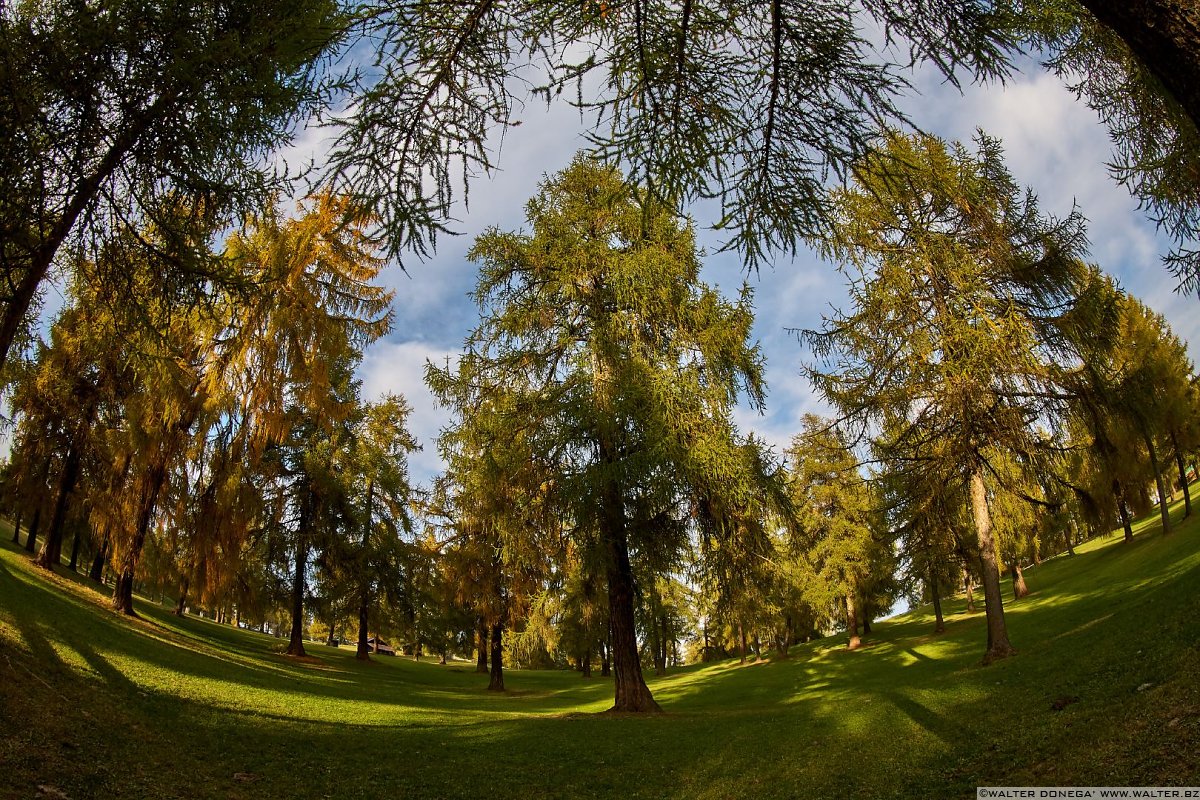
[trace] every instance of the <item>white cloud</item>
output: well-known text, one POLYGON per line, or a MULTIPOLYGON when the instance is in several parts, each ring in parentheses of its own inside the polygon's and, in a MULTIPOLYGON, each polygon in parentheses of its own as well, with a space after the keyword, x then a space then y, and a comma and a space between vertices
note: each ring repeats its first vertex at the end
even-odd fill
POLYGON ((366 353, 359 369, 364 401, 376 400, 386 393, 402 394, 413 408, 408 428, 423 448, 421 452, 414 453, 410 460, 411 473, 415 481, 425 483, 443 470, 444 465, 437 451, 436 442, 441 429, 451 421, 447 409, 439 408, 424 381, 425 363, 429 361, 440 366, 449 360, 452 365, 458 357, 458 351, 433 346, 417 341, 384 341, 375 344, 366 353))

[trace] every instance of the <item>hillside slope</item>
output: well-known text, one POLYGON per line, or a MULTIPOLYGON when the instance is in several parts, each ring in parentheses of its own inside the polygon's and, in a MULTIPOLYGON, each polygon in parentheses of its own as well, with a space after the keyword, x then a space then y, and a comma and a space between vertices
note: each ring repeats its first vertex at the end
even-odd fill
POLYGON ((106 610, 108 597, 74 576, 47 575, 9 544, 0 551, 0 797, 138 798, 571 797, 968 797, 977 785, 1200 785, 1200 527, 1194 517, 1165 537, 1147 520, 1131 544, 1111 535, 1026 572, 1032 595, 1014 604, 1006 584, 1006 611, 1017 656, 988 667, 980 666, 985 634, 982 611, 967 615, 960 598, 947 603, 947 632, 935 637, 928 607, 879 624, 864 650, 848 652, 832 639, 792 649, 791 658, 744 665, 730 662, 684 668, 650 683, 666 714, 647 718, 596 714, 611 704, 611 683, 566 672, 512 671, 504 695, 489 694, 472 667, 383 658, 361 665, 349 651, 313 646, 313 658, 301 663, 277 654, 278 640, 193 618, 180 619, 142 600, 143 620, 123 619, 106 610))

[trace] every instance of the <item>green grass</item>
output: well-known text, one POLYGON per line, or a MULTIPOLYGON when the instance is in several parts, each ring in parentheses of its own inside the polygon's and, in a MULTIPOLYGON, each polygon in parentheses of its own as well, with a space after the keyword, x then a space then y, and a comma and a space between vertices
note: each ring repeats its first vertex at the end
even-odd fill
POLYGON ((982 612, 966 614, 961 597, 947 603, 947 632, 935 637, 928 607, 878 624, 865 649, 847 653, 835 639, 794 648, 790 658, 745 665, 729 662, 685 668, 650 683, 666 714, 649 717, 599 715, 611 702, 611 682, 566 672, 510 671, 505 695, 490 694, 469 666, 384 658, 360 665, 349 651, 312 646, 313 660, 301 663, 277 654, 278 640, 195 618, 178 619, 143 599, 139 622, 106 611, 107 597, 74 576, 50 575, 31 566, 23 551, 0 548, 0 797, 35 797, 41 784, 79 798, 632 797, 971 797, 976 785, 1198 785, 1200 745, 1200 527, 1194 517, 1163 537, 1153 517, 1142 521, 1132 544, 1113 534, 1026 572, 1032 595, 1014 604, 1006 585, 1006 612, 1017 656, 988 667, 980 666, 985 634, 982 612))

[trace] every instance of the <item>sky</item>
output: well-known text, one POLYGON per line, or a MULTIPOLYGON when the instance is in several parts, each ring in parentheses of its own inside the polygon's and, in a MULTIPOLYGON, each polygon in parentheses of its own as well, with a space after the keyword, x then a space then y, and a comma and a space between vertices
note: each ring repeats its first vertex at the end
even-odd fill
MULTIPOLYGON (((1160 261, 1170 245, 1139 210, 1127 191, 1113 182, 1105 165, 1112 156, 1107 134, 1090 109, 1076 100, 1059 79, 1033 64, 1002 86, 953 88, 930 70, 913 75, 914 91, 901 105, 916 126, 949 140, 969 141, 978 127, 1003 141, 1008 167, 1018 182, 1037 193, 1043 213, 1064 217, 1076 204, 1089 221, 1090 259, 1117 278, 1125 289, 1165 316, 1175 333, 1188 343, 1200 342, 1200 299, 1173 292, 1174 282, 1160 261)), ((386 270, 382 279, 395 291, 395 323, 391 334, 368 349, 360 369, 363 398, 371 400, 388 391, 403 394, 414 408, 410 428, 424 449, 411 458, 412 478, 425 484, 442 469, 436 446, 437 433, 451 420, 448 412, 437 407, 422 378, 426 361, 453 359, 478 319, 478 311, 467 295, 475 283, 476 268, 464 257, 476 236, 488 227, 528 231, 523 208, 543 178, 564 168, 584 145, 578 113, 564 104, 547 109, 541 101, 531 100, 519 117, 524 124, 507 132, 499 153, 497 174, 472 183, 469 206, 456 208, 458 237, 443 237, 433 257, 386 270)), ((735 252, 706 257, 702 278, 733 296, 745 280, 755 290, 755 334, 765 356, 768 391, 766 413, 740 407, 736 419, 744 432, 753 431, 781 452, 798 430, 804 413, 826 410, 801 373, 811 354, 791 330, 820 327, 823 314, 846 304, 845 282, 834 265, 805 250, 794 257, 779 258, 773 266, 748 275, 735 252)), ((703 225, 711 222, 695 211, 699 242, 712 254, 724 240, 703 225)))

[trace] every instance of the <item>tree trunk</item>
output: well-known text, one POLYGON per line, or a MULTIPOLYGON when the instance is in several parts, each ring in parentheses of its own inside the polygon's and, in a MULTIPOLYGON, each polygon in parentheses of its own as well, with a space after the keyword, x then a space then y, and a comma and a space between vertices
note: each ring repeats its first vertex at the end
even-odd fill
POLYGON ((356 654, 356 660, 369 660, 370 649, 368 639, 369 605, 369 591, 364 581, 360 597, 358 620, 358 630, 356 654))
POLYGON ((1139 416, 1138 420, 1143 440, 1146 445, 1154 476, 1159 504, 1162 532, 1168 534, 1171 530, 1168 503, 1162 472, 1160 468, 1153 436, 1150 431, 1147 423, 1139 416))
MULTIPOLYGON (((159 445, 160 451, 147 472, 139 501, 134 538, 122 557, 114 592, 113 609, 128 616, 135 616, 132 599, 134 572, 151 525, 159 496, 167 474, 167 442, 159 445)), ((198 404, 185 422, 181 420, 178 428, 172 430, 186 431, 191 425, 191 421, 198 410, 198 404)))
MULTIPOLYGON (((623 500, 619 487, 615 480, 607 480, 603 489, 600 532, 605 550, 611 632, 612 666, 615 696, 612 712, 656 712, 661 710, 644 681, 636 639, 634 582, 629 556, 623 500)), ((614 460, 610 449, 601 444, 601 461, 610 466, 614 460)))
POLYGON ((988 641, 984 662, 987 663, 1010 656, 1015 652, 1009 640, 1005 623, 995 545, 982 470, 976 467, 970 478, 970 498, 981 562, 981 577, 984 590, 988 641))
POLYGON ((1190 489, 1188 484, 1184 456, 1179 447, 1176 431, 1172 428, 1170 434, 1177 468, 1179 475, 1179 480, 1184 496, 1184 519, 1188 518, 1192 513, 1191 508, 1190 489))
POLYGON ((39 531, 41 512, 41 498, 38 498, 31 523, 27 533, 27 537, 24 549, 30 553, 34 552, 39 531))
POLYGON ((186 606, 187 596, 190 586, 190 576, 185 574, 181 582, 179 595, 174 612, 175 616, 180 617, 184 616, 186 606))
POLYGON ((1014 562, 1010 568, 1014 598, 1014 600, 1020 599, 1025 597, 1029 594, 1029 590, 1025 581, 1022 568, 1019 563, 1014 562))
POLYGON ((845 600, 846 621, 848 637, 848 649, 853 650, 858 649, 861 645, 861 640, 858 634, 858 620, 856 604, 852 593, 847 593, 845 600))
POLYGON ((872 633, 871 622, 871 618, 872 614, 869 606, 864 609, 862 615, 862 634, 864 637, 869 635, 872 633))
POLYGON ((503 623, 498 621, 491 626, 490 637, 490 677, 488 691, 505 691, 503 671, 503 623))
POLYGON ((1079 0, 1104 25, 1122 39, 1135 56, 1172 96, 1195 127, 1200 128, 1200 11, 1193 0, 1079 0))
POLYGON ((74 489, 78 478, 81 455, 78 447, 70 446, 65 458, 49 529, 40 553, 35 562, 38 566, 52 571, 61 561, 62 540, 69 496, 74 489))
POLYGON ((1118 481, 1114 480, 1114 492, 1124 532, 1124 541, 1128 542, 1133 540, 1133 534, 1131 522, 1131 516, 1126 502, 1124 489, 1118 481))
POLYGON ((592 650, 590 644, 584 651, 580 659, 582 677, 586 679, 592 677, 592 650))
POLYGON ((962 568, 962 572, 964 587, 966 598, 966 611, 973 614, 976 610, 976 606, 973 593, 973 582, 968 568, 964 562, 962 568))
POLYGON ((476 673, 485 674, 489 674, 488 657, 488 629, 486 623, 480 618, 477 623, 477 660, 476 673))
POLYGON ((307 542, 305 533, 301 530, 298 534, 295 555, 295 566, 293 578, 291 604, 291 625, 289 637, 289 643, 286 654, 296 656, 305 656, 306 652, 303 645, 303 604, 307 555, 307 542))
POLYGON ((601 677, 611 677, 611 672, 610 651, 607 641, 601 643, 601 677))
POLYGON ((88 578, 98 583, 103 583, 103 572, 108 560, 110 545, 110 536, 107 527, 101 539, 100 545, 96 552, 89 570, 88 578))
POLYGON ((285 654, 304 657, 306 653, 303 644, 303 601, 304 597, 306 564, 308 555, 307 530, 311 517, 313 500, 309 489, 306 485, 301 488, 301 504, 295 552, 295 565, 293 577, 291 604, 292 616, 289 643, 285 654))
POLYGON ((747 647, 747 640, 743 623, 739 617, 737 625, 739 653, 739 663, 744 664, 746 661, 747 647))
POLYGON ((75 527, 70 558, 69 557, 68 569, 72 572, 76 572, 78 567, 78 562, 80 550, 80 543, 81 537, 80 526, 76 525, 75 527))
POLYGON ((22 520, 22 509, 18 507, 15 519, 14 527, 14 531, 12 539, 12 544, 19 544, 20 532, 22 520))
POLYGON ((651 653, 653 666, 656 675, 660 676, 665 672, 662 658, 663 652, 663 644, 661 640, 659 621, 656 616, 657 604, 652 596, 650 604, 650 618, 648 622, 649 648, 651 653))
POLYGON ((929 571, 930 589, 935 615, 935 634, 939 634, 945 632, 945 626, 940 595, 940 589, 935 568, 930 564, 929 571))

